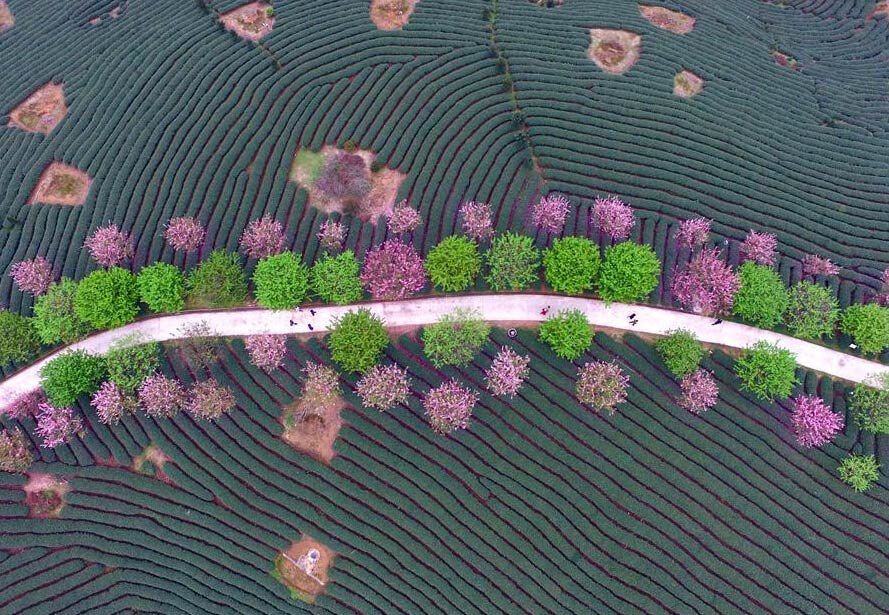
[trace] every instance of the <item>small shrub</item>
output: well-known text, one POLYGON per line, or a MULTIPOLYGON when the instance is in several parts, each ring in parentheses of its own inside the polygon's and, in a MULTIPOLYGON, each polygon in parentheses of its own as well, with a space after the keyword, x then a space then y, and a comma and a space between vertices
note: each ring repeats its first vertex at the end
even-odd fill
POLYGON ((599 283, 599 295, 607 302, 631 302, 644 300, 658 285, 661 268, 660 262, 655 253, 649 246, 626 241, 606 248, 604 263, 600 266, 599 283))
POLYGON ((770 266, 774 265, 776 257, 777 241, 777 237, 773 234, 761 233, 751 230, 746 237, 740 247, 741 261, 751 261, 760 265, 770 266))
POLYGON ((184 309, 184 300, 185 294, 183 273, 174 265, 163 263, 156 263, 142 269, 137 277, 137 284, 141 300, 152 312, 161 313, 177 312, 184 309))
POLYGON ((5 310, 0 310, 0 365, 5 365, 11 362, 23 363, 30 361, 37 356, 41 346, 38 334, 31 320, 5 310))
POLYGON ((69 441, 72 436, 83 429, 82 419, 76 415, 71 407, 57 407, 44 402, 39 407, 36 417, 36 423, 35 434, 41 437, 42 441, 41 446, 45 448, 54 448, 69 441))
POLYGON ((362 299, 363 293, 359 275, 360 265, 351 250, 347 250, 336 256, 325 255, 313 264, 310 277, 311 287, 314 293, 323 301, 341 305, 353 303, 362 299))
POLYGON ((187 402, 187 394, 185 388, 180 381, 162 375, 158 373, 151 376, 142 383, 138 390, 138 401, 139 405, 149 417, 155 417, 170 418, 179 413, 185 406, 187 402))
POLYGON ((36 297, 45 293, 53 281, 54 277, 52 266, 46 258, 39 256, 33 259, 21 261, 16 263, 11 266, 9 274, 13 281, 20 290, 28 293, 36 297))
POLYGON ((121 230, 114 223, 99 228, 87 238, 84 245, 94 260, 102 267, 113 267, 133 257, 134 251, 133 245, 129 235, 121 230))
POLYGON ((517 354, 509 347, 503 346, 495 357, 491 365, 485 372, 486 385, 493 395, 514 397, 529 374, 530 357, 517 354))
POLYGON ((40 371, 41 385, 50 404, 57 407, 73 406, 80 394, 91 394, 97 390, 106 373, 104 358, 91 355, 81 350, 64 352, 44 365, 40 371))
POLYGON ((303 389, 303 406, 307 409, 320 410, 335 403, 340 395, 339 377, 336 371, 327 366, 312 362, 307 362, 306 367, 302 370, 306 377, 303 389))
POLYGON ((280 367, 286 353, 286 336, 266 334, 260 334, 246 337, 244 343, 252 364, 266 372, 271 372, 280 367))
POLYGON ((344 143, 343 149, 349 154, 353 154, 358 150, 357 146, 351 138, 344 143))
POLYGON ((239 246, 248 258, 263 259, 278 254, 283 251, 286 241, 286 236, 282 223, 268 216, 263 216, 262 218, 251 221, 242 234, 239 241, 239 246))
POLYGON ((356 392, 365 407, 372 408, 382 411, 390 409, 399 404, 406 404, 410 394, 410 380, 406 370, 395 364, 390 364, 383 366, 373 366, 357 381, 356 392))
POLYGON ((804 447, 817 447, 828 443, 844 428, 844 417, 832 411, 819 396, 799 395, 792 399, 792 423, 798 444, 804 447))
POLYGON ((167 222, 164 233, 164 237, 174 250, 188 253, 197 250, 202 244, 204 240, 206 232, 202 224, 192 217, 174 217, 167 222))
POLYGON ((422 218, 419 212, 408 204, 406 200, 402 200, 394 206, 392 213, 389 215, 387 224, 390 232, 396 235, 412 232, 422 224, 422 218))
POLYGON ((837 300, 830 289, 811 282, 804 280, 791 287, 788 298, 788 306, 785 316, 785 323, 795 336, 805 339, 816 339, 826 335, 830 336, 834 334, 839 316, 839 308, 837 300))
POLYGON ((389 338, 383 320, 374 315, 366 307, 355 311, 350 311, 340 317, 333 320, 327 342, 333 360, 348 372, 366 372, 378 362, 389 342, 389 338))
POLYGON ((213 379, 209 379, 194 384, 188 394, 188 399, 186 405, 186 410, 197 419, 213 421, 234 409, 236 402, 234 395, 230 390, 213 379))
POLYGON ((570 201, 561 194, 554 193, 541 198, 537 203, 532 210, 531 217, 532 224, 541 232, 553 234, 558 234, 562 232, 564 228, 567 215, 570 209, 570 201))
POLYGON ((119 267, 111 267, 110 269, 94 271, 78 283, 74 297, 74 311, 79 319, 98 329, 115 328, 134 321, 139 311, 139 293, 136 278, 131 272, 119 267))
POLYGON ((423 261, 413 246, 394 240, 388 240, 368 252, 365 257, 364 264, 360 277, 363 286, 376 300, 394 300, 407 298, 420 291, 426 284, 423 261))
POLYGON ((795 355, 785 349, 781 349, 777 345, 764 341, 760 341, 745 350, 737 361, 735 367, 737 375, 742 383, 742 388, 746 389, 760 399, 772 401, 776 398, 784 398, 789 397, 794 386, 798 381, 795 374, 796 366, 795 355))
POLYGON ((681 394, 677 400, 678 406, 694 414, 701 414, 714 406, 718 399, 718 386, 711 372, 698 367, 698 369, 682 378, 680 385, 681 394))
POLYGON ((843 332, 851 337, 864 354, 879 354, 889 346, 889 308, 883 307, 876 304, 856 305, 849 306, 843 313, 841 327, 843 332))
POLYGON ((447 365, 463 366, 469 364, 482 347, 487 339, 490 332, 490 327, 481 317, 479 313, 474 311, 459 308, 439 318, 435 324, 424 327, 422 334, 424 352, 434 366, 439 367, 447 365))
POLYGON ((543 252, 543 261, 546 282, 557 292, 574 295, 593 289, 598 280, 600 262, 599 247, 589 239, 581 237, 565 237, 554 241, 552 247, 543 252))
POLYGON ((596 361, 587 363, 579 369, 576 385, 576 394, 579 401, 584 404, 591 406, 598 411, 606 411, 610 414, 614 414, 617 406, 625 401, 627 395, 626 391, 629 381, 629 376, 625 374, 617 363, 611 362, 596 361))
POLYGON ((705 353, 703 347, 691 331, 682 329, 678 329, 668 332, 668 335, 658 340, 655 345, 657 351, 664 363, 674 376, 682 378, 691 374, 696 371, 705 353))
POLYGON ((178 343, 182 351, 184 360, 191 365, 202 365, 208 368, 218 361, 219 339, 218 335, 205 320, 197 323, 182 326, 178 330, 180 339, 178 343))
POLYGON ((493 240, 491 247, 486 254, 486 261, 488 268, 488 273, 485 279, 492 290, 496 291, 505 290, 520 290, 528 287, 539 280, 540 252, 535 246, 532 237, 516 234, 508 231, 493 240))
POLYGON ((632 208, 615 196, 604 198, 600 197, 595 199, 592 214, 592 223, 595 228, 616 241, 622 241, 628 239, 635 223, 634 213, 632 208))
POLYGON ((480 243, 489 239, 494 235, 491 206, 487 203, 470 201, 462 204, 459 209, 459 214, 463 221, 462 224, 463 233, 474 239, 480 243))
POLYGON ((303 264, 300 257, 292 252, 286 252, 262 258, 257 265, 253 275, 257 303, 264 307, 274 309, 291 309, 305 300, 308 291, 309 281, 309 271, 303 264))
POLYGON ((857 425, 864 430, 876 433, 889 433, 889 376, 885 375, 872 376, 857 384, 850 396, 850 404, 852 415, 857 425))
POLYGON ((160 346, 157 342, 146 342, 136 336, 129 336, 115 341, 104 357, 108 379, 122 390, 126 395, 134 393, 141 383, 155 373, 159 366, 160 346))
POLYGON ((477 393, 463 387, 456 381, 450 380, 429 391, 424 399, 423 404, 431 426, 434 431, 446 435, 458 429, 467 429, 473 409, 478 399, 477 393))
POLYGON ((346 230, 343 223, 328 219, 323 222, 320 226, 317 235, 320 244, 323 249, 329 252, 335 252, 341 250, 345 241, 346 235, 346 230))
POLYGON ((42 343, 47 344, 54 344, 58 343, 69 344, 84 336, 92 330, 91 325, 79 317, 75 311, 75 297, 78 284, 69 278, 62 278, 59 282, 51 285, 45 294, 37 298, 34 308, 33 325, 42 343))
POLYGON ((481 269, 481 259, 476 242, 468 237, 457 235, 452 235, 444 239, 434 247, 427 255, 425 263, 425 270, 434 286, 438 289, 448 292, 458 292, 466 289, 473 285, 481 269))
POLYGON ((0 471, 11 473, 20 473, 24 474, 30 467, 33 461, 33 455, 30 449, 28 440, 24 432, 18 428, 0 430, 0 471))
POLYGON ((588 321, 585 314, 579 310, 562 311, 546 320, 540 327, 539 334, 540 339, 548 343, 553 350, 559 357, 572 361, 582 355, 591 345, 594 332, 593 328, 588 321))
POLYGON ((880 466, 873 455, 863 455, 851 454, 844 459, 838 468, 838 472, 842 481, 848 484, 856 491, 860 493, 867 491, 873 483, 879 480, 879 470, 880 466))
POLYGON ((739 270, 740 285, 734 300, 733 313, 761 328, 771 328, 779 323, 787 309, 788 303, 788 291, 781 278, 773 268, 748 261, 742 264, 739 270))
POLYGON ((186 282, 187 301, 190 307, 199 308, 221 308, 242 305, 247 297, 247 281, 239 256, 235 253, 227 253, 221 250, 215 250, 210 255, 188 274, 186 282))

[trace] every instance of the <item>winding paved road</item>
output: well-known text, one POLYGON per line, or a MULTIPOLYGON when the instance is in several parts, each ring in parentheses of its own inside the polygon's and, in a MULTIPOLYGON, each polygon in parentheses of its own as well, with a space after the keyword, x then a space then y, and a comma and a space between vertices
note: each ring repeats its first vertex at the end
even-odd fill
MULTIPOLYGON (((256 334, 310 334, 309 324, 315 333, 326 331, 332 319, 358 307, 367 307, 393 327, 426 325, 457 307, 477 309, 488 322, 544 321, 541 308, 549 306, 551 314, 563 309, 581 309, 593 325, 650 334, 663 334, 671 329, 684 328, 693 331, 700 341, 734 348, 744 348, 760 340, 775 342, 796 354, 799 365, 851 382, 858 382, 875 373, 889 373, 889 366, 884 365, 781 334, 727 321, 714 327, 712 318, 648 305, 607 304, 597 299, 539 294, 507 294, 444 295, 389 302, 370 302, 345 306, 315 306, 313 316, 307 308, 297 311, 276 311, 254 308, 188 312, 147 318, 113 330, 101 332, 70 345, 68 349, 82 349, 97 354, 105 353, 113 341, 132 334, 140 334, 143 340, 165 341, 184 338, 182 328, 206 321, 218 336, 244 336, 256 334), (636 313, 637 325, 631 326, 627 316, 636 313)), ((19 371, 0 384, 0 408, 20 394, 39 388, 39 370, 62 349, 19 371)))

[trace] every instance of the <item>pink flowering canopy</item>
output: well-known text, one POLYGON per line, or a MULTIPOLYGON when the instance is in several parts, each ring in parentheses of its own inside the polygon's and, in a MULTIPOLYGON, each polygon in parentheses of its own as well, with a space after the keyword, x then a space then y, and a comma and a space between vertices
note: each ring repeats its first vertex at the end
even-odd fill
POLYGON ((566 218, 570 208, 570 201, 564 196, 558 193, 554 193, 540 199, 532 209, 531 220, 533 225, 543 233, 558 234, 562 232, 565 226, 566 218))
POLYGON ((423 260, 412 246, 396 240, 389 240, 370 250, 366 256, 360 278, 363 287, 376 299, 391 300, 407 298, 420 291, 426 285, 426 279, 423 260))
POLYGON ((776 234, 760 233, 751 229, 740 247, 741 257, 741 261, 752 261, 757 264, 770 266, 774 264, 776 259, 777 241, 776 234))
POLYGON ((677 402, 680 407, 694 414, 700 414, 713 407, 717 403, 719 390, 718 385, 712 373, 702 368, 698 369, 682 379, 680 385, 681 392, 677 402))
POLYGON ((419 212, 408 204, 406 200, 402 200, 394 206, 393 212, 389 215, 388 222, 388 228, 393 234, 398 235, 414 231, 422 222, 422 218, 419 212))
POLYGON ((262 218, 251 221, 240 237, 239 244, 241 250, 250 258, 260 259, 277 254, 283 251, 286 240, 284 228, 282 223, 268 216, 263 216, 262 218))
POLYGON ((802 271, 804 276, 811 276, 822 275, 827 276, 839 274, 840 268, 829 259, 817 256, 818 255, 808 254, 802 260, 802 271))
POLYGON ((187 400, 187 393, 181 382, 157 373, 144 380, 138 390, 138 401, 139 405, 149 417, 159 417, 168 418, 176 415, 185 407, 187 400))
POLYGON ((463 233, 481 243, 494 235, 491 205, 487 203, 471 201, 462 204, 459 209, 459 214, 463 221, 462 227, 463 233))
POLYGON ((680 247, 695 248, 704 244, 708 241, 710 234, 712 221, 706 218, 700 217, 684 220, 680 222, 676 235, 676 240, 680 247))
POLYGON ((119 386, 109 381, 105 381, 93 395, 91 399, 91 403, 96 410, 99 421, 104 424, 117 424, 121 419, 135 410, 135 400, 129 397, 121 390, 119 386))
POLYGON ((326 406, 335 402, 340 393, 338 372, 328 366, 313 362, 307 362, 303 372, 306 378, 304 385, 303 399, 316 406, 326 406))
POLYGON ((345 241, 346 235, 346 231, 343 224, 334 220, 328 219, 321 224, 317 236, 322 248, 328 251, 333 252, 341 250, 345 241))
POLYGON ((840 414, 834 412, 820 397, 805 395, 800 395, 791 399, 792 409, 792 423, 798 444, 803 447, 817 447, 828 443, 844 428, 844 417, 840 414))
POLYGON ((35 415, 38 411, 40 404, 47 402, 46 397, 42 389, 36 389, 17 396, 6 407, 2 409, 2 413, 11 419, 19 419, 35 415))
POLYGON ((518 354, 507 346, 503 346, 495 357, 490 367, 485 371, 486 383, 487 387, 494 395, 514 397, 528 376, 530 357, 518 354))
POLYGON ((39 256, 33 259, 21 261, 12 265, 9 274, 13 281, 20 290, 28 293, 36 297, 45 293, 55 278, 51 264, 45 257, 39 256))
POLYGON ((450 380, 429 391, 423 401, 425 412, 434 431, 446 435, 458 429, 464 429, 468 427, 473 408, 478 400, 478 394, 462 386, 456 380, 450 380))
POLYGON ((245 338, 245 346, 250 358, 251 363, 264 371, 269 372, 273 371, 278 368, 282 364, 286 351, 286 336, 278 335, 255 335, 245 338))
POLYGON ((598 230, 617 241, 628 239, 635 224, 634 210, 627 204, 615 196, 610 196, 606 198, 600 197, 595 199, 592 214, 592 224, 598 230))
POLYGON ((739 275, 722 259, 720 251, 714 247, 698 252, 692 259, 687 269, 674 273, 672 296, 684 307, 694 312, 709 316, 727 313, 732 309, 735 295, 740 287, 739 275))
POLYGON ((202 244, 205 238, 206 232, 202 224, 192 217, 174 217, 169 220, 165 227, 164 237, 174 250, 188 253, 197 250, 202 244))
POLYGON ((614 414, 616 406, 624 402, 627 396, 626 390, 629 383, 629 376, 625 374, 617 363, 611 362, 596 361, 587 363, 578 370, 578 378, 576 384, 576 394, 579 401, 596 409, 606 411, 610 414, 614 414))
POLYGON ((40 403, 36 417, 37 425, 34 432, 43 439, 41 445, 45 448, 54 448, 68 442, 73 435, 83 429, 83 424, 81 418, 75 415, 73 409, 69 407, 59 408, 53 406, 48 403, 40 403))
POLYGON ((215 420, 234 409, 236 401, 233 393, 227 388, 214 379, 210 379, 196 383, 189 392, 186 407, 187 411, 197 419, 208 420, 215 420))
POLYGON ((102 267, 113 267, 133 257, 134 248, 129 235, 113 224, 108 225, 97 229, 85 240, 84 245, 94 260, 102 267))
POLYGON ((384 366, 376 365, 366 372, 356 385, 356 392, 365 407, 377 409, 381 411, 387 410, 397 405, 406 403, 410 393, 410 380, 407 374, 407 370, 395 364, 389 364, 384 366))

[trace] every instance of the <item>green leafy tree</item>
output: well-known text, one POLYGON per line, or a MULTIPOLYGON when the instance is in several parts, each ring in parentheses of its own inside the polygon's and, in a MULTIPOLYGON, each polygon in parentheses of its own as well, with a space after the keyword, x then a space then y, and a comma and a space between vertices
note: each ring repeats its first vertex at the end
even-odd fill
POLYGON ((864 381, 857 384, 850 396, 850 405, 853 418, 858 426, 863 429, 875 433, 889 433, 889 374, 880 374, 868 378, 864 381))
POLYGON ((760 341, 744 351, 736 363, 736 373, 742 383, 742 387, 761 399, 770 400, 789 397, 794 386, 798 381, 795 374, 796 366, 795 355, 788 350, 780 348, 775 344, 764 341, 760 341))
POLYGON ((0 366, 12 362, 24 363, 31 360, 38 354, 41 345, 37 332, 30 319, 21 316, 5 310, 0 310, 0 366))
POLYGON ((200 308, 218 308, 238 306, 244 303, 247 297, 247 281, 238 253, 227 253, 222 250, 215 250, 210 255, 188 274, 186 281, 187 303, 189 307, 200 308))
POLYGON ((73 406, 80 394, 93 394, 99 387, 106 374, 105 361, 103 357, 91 355, 81 350, 64 352, 43 366, 40 372, 41 384, 49 402, 53 406, 59 408, 73 406))
POLYGON ((574 360, 583 354, 591 345, 594 332, 593 327, 588 321, 584 313, 579 310, 562 310, 556 315, 545 321, 541 326, 539 332, 540 339, 548 343, 558 356, 568 360, 574 360))
POLYGON ((745 261, 739 269, 740 279, 740 287, 735 296, 733 310, 734 314, 762 328, 772 328, 780 322, 788 306, 788 291, 778 273, 771 267, 757 264, 752 261, 745 261))
POLYGON ((804 280, 794 285, 790 290, 787 310, 785 314, 785 322, 794 335, 804 339, 816 339, 826 335, 833 336, 839 315, 839 308, 837 300, 830 289, 815 283, 804 280))
POLYGON ((598 280, 600 261, 598 245, 588 238, 571 236, 555 240, 551 248, 544 251, 543 260, 546 281, 557 292, 576 295, 592 289, 598 280))
POLYGON ((475 355, 479 352, 490 334, 490 326, 481 317, 477 311, 459 308, 440 317, 435 324, 425 327, 422 333, 425 354, 434 366, 439 367, 446 365, 453 365, 460 366, 469 364, 475 355))
POLYGON ((330 333, 327 339, 332 359, 348 372, 365 372, 379 362, 389 341, 383 320, 372 314, 366 307, 355 311, 350 311, 340 317, 333 320, 330 333))
POLYGON ((851 337, 864 354, 878 354, 889 346, 889 309, 876 304, 858 304, 849 306, 843 313, 841 324, 842 331, 851 337))
POLYGON ((680 379, 695 372, 704 356, 704 350, 701 344, 690 330, 678 329, 668 332, 668 335, 658 340, 655 345, 657 352, 673 375, 680 379))
POLYGON ((436 288, 448 292, 456 292, 464 290, 474 284, 481 268, 481 259, 476 242, 468 237, 461 235, 452 235, 444 239, 431 250, 426 257, 425 268, 427 274, 436 288))
POLYGON ((525 289, 539 279, 540 253, 531 237, 513 233, 508 231, 494 239, 485 257, 489 272, 485 278, 492 291, 525 289))
POLYGON ((844 459, 838 468, 838 472, 841 479, 848 484, 856 491, 860 493, 868 490, 875 481, 879 480, 879 470, 880 466, 873 455, 863 455, 851 454, 844 459))
POLYGON ((656 254, 649 246, 637 244, 630 240, 605 248, 605 262, 600 266, 599 285, 599 295, 607 302, 631 302, 643 300, 657 287, 661 270, 661 266, 656 254))
POLYGON ((75 296, 78 284, 69 278, 63 278, 57 283, 51 284, 45 294, 37 298, 34 307, 33 323, 40 339, 45 344, 70 343, 89 333, 92 329, 89 323, 78 317, 74 310, 75 296))
POLYGON ((253 277, 257 302, 264 307, 274 309, 291 309, 304 301, 308 291, 309 279, 309 271, 303 264, 300 257, 292 252, 285 252, 263 258, 258 262, 253 277))
POLYGON ((74 299, 74 309, 77 316, 98 329, 115 328, 134 321, 139 311, 139 293, 135 276, 131 272, 119 267, 112 267, 108 269, 94 271, 78 283, 74 299))
POLYGON ((142 269, 137 276, 137 284, 142 302, 146 304, 151 311, 158 313, 178 312, 184 309, 184 277, 181 271, 173 265, 164 263, 156 263, 142 269))
POLYGON ((118 339, 104 356, 109 380, 116 385, 125 393, 134 393, 139 386, 159 369, 160 344, 153 342, 146 343, 136 335, 118 339))
POLYGON ((359 275, 360 271, 360 264, 351 250, 347 250, 335 256, 327 254, 317 261, 312 266, 310 279, 313 292, 324 301, 341 305, 353 303, 362 299, 363 293, 359 275))

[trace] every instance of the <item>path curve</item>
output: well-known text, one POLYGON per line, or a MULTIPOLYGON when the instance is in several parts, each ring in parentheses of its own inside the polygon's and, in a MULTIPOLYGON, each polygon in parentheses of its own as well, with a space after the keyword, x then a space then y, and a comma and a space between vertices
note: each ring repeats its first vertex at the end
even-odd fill
POLYGON ((244 336, 258 334, 301 334, 326 332, 333 318, 360 307, 368 308, 392 327, 409 327, 429 324, 457 307, 477 309, 488 322, 544 321, 547 317, 540 313, 543 307, 550 306, 550 315, 562 309, 580 309, 593 325, 656 335, 678 328, 690 329, 701 342, 736 348, 745 348, 760 340, 774 342, 796 354, 798 365, 851 382, 860 382, 872 374, 889 373, 889 367, 816 344, 778 333, 728 321, 714 327, 712 318, 649 305, 614 303, 610 305, 593 298, 521 293, 489 294, 430 296, 398 301, 361 303, 343 306, 316 306, 314 317, 307 307, 299 311, 277 311, 255 308, 187 312, 146 318, 113 330, 100 332, 68 346, 15 373, 0 384, 0 407, 4 407, 18 396, 40 387, 39 371, 44 364, 66 349, 81 349, 96 354, 106 353, 113 341, 137 333, 145 341, 165 341, 184 338, 181 328, 206 321, 219 336, 244 336), (638 325, 631 326, 627 316, 635 312, 638 325))

